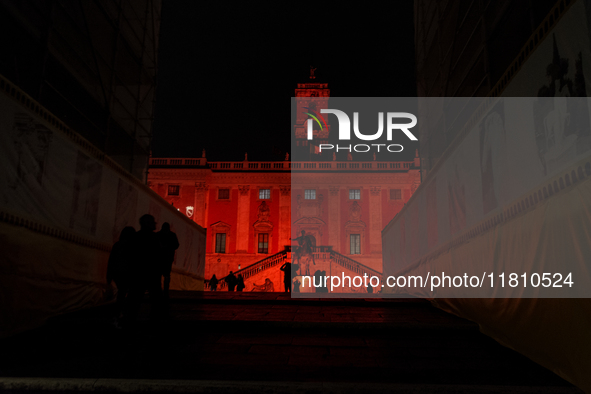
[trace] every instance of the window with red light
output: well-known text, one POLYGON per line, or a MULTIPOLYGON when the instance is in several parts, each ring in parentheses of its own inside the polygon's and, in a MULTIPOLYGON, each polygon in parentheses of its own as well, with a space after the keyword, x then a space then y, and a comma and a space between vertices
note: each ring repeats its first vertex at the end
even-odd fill
POLYGON ((168 195, 171 196, 179 196, 180 194, 180 185, 168 185, 168 195))
POLYGON ((215 253, 225 253, 226 251, 226 234, 224 233, 218 233, 217 235, 216 233, 215 253))
POLYGON ((360 254, 360 234, 351 234, 350 237, 350 254, 360 254))
POLYGON ((401 194, 401 189, 390 189, 390 199, 393 200, 400 200, 402 199, 401 194))
POLYGON ((259 235, 258 233, 258 253, 262 253, 265 254, 269 253, 268 250, 269 234, 264 233, 260 233, 259 235))

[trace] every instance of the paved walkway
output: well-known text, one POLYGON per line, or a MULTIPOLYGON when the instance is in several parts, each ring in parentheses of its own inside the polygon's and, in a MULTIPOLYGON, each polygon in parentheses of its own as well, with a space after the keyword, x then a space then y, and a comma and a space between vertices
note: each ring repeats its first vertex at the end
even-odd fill
POLYGON ((58 388, 89 392, 95 391, 168 392, 356 392, 361 387, 370 392, 580 392, 558 376, 481 334, 475 324, 445 313, 420 300, 342 299, 292 299, 280 293, 179 293, 173 294, 170 304, 170 318, 162 321, 148 321, 149 305, 143 304, 140 325, 134 329, 118 330, 111 325, 111 307, 103 307, 55 318, 39 329, 1 341, 0 389, 34 392, 58 388), (146 386, 146 379, 157 380, 146 386))

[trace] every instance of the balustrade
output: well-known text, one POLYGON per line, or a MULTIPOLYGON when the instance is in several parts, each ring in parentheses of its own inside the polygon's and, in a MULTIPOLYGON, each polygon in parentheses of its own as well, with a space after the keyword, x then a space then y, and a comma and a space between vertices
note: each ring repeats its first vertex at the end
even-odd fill
POLYGON ((291 162, 287 161, 277 162, 253 162, 249 161, 233 162, 209 162, 204 158, 150 158, 150 166, 208 166, 213 170, 226 170, 231 171, 235 170, 268 171, 282 171, 287 169, 294 170, 304 170, 308 171, 313 170, 320 172, 327 170, 341 169, 355 171, 369 170, 376 171, 389 171, 397 169, 404 169, 408 170, 414 168, 414 162, 335 162, 328 161, 322 162, 291 162))
MULTIPOLYGON (((314 259, 330 259, 340 266, 348 270, 357 275, 362 276, 366 274, 370 277, 377 276, 383 282, 383 274, 367 266, 337 252, 332 249, 334 247, 321 245, 313 248, 314 259)), ((244 280, 263 271, 284 263, 288 258, 289 251, 286 249, 276 254, 268 257, 235 272, 234 275, 242 274, 244 280)), ((224 280, 220 280, 220 289, 225 289, 227 285, 224 280)))

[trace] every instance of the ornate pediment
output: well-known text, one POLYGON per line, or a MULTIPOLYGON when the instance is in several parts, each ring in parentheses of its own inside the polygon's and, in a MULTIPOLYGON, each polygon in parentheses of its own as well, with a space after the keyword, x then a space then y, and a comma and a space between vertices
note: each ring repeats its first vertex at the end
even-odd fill
POLYGON ((293 222, 293 225, 325 225, 326 223, 322 220, 316 217, 303 217, 293 222))
POLYGON ((255 231, 264 232, 271 232, 273 229, 273 223, 269 221, 262 222, 260 221, 256 221, 253 225, 255 231))
POLYGON ((294 222, 292 225, 292 229, 298 237, 302 230, 308 235, 312 235, 316 240, 320 240, 323 234, 323 231, 326 227, 326 223, 322 220, 316 217, 302 217, 294 222))
POLYGON ((230 231, 231 225, 222 221, 218 221, 218 222, 211 224, 210 227, 216 232, 224 232, 224 230, 230 231))
POLYGON ((350 229, 354 228, 365 229, 366 225, 363 221, 349 221, 345 224, 345 228, 350 229))

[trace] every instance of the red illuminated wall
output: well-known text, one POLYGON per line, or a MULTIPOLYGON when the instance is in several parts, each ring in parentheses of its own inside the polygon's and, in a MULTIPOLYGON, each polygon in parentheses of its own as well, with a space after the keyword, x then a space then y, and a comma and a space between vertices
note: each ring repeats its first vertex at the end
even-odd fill
MULTIPOLYGON (((394 173, 367 172, 358 176, 352 176, 350 172, 314 173, 306 174, 306 186, 291 190, 291 173, 286 171, 233 171, 234 164, 226 165, 227 170, 220 171, 220 161, 196 168, 177 166, 160 166, 150 169, 149 184, 151 188, 186 215, 188 205, 193 207, 192 219, 207 229, 206 279, 215 274, 220 277, 261 260, 283 250, 285 246, 291 243, 290 238, 298 237, 302 229, 316 237, 317 245, 330 246, 335 250, 353 259, 380 271, 382 262, 380 231, 402 208, 418 184, 418 168, 394 173), (270 189, 270 199, 264 200, 270 209, 266 221, 259 221, 259 208, 263 200, 259 199, 259 189, 270 189), (257 253, 257 232, 269 233, 269 254, 257 253), (351 232, 361 234, 361 254, 350 255, 349 236, 351 232), (226 253, 215 253, 215 233, 226 233, 226 253), (316 189, 317 200, 304 200, 305 188, 316 189), (180 185, 179 196, 168 196, 168 185, 180 185), (391 200, 389 192, 393 188, 401 190, 402 200, 391 200), (218 199, 219 189, 231 189, 228 201, 218 199), (349 200, 349 189, 360 189, 360 200, 349 200), (360 208, 358 213, 352 212, 352 207, 356 202, 360 208)), ((281 163, 289 169, 289 161, 272 163, 281 163)))

